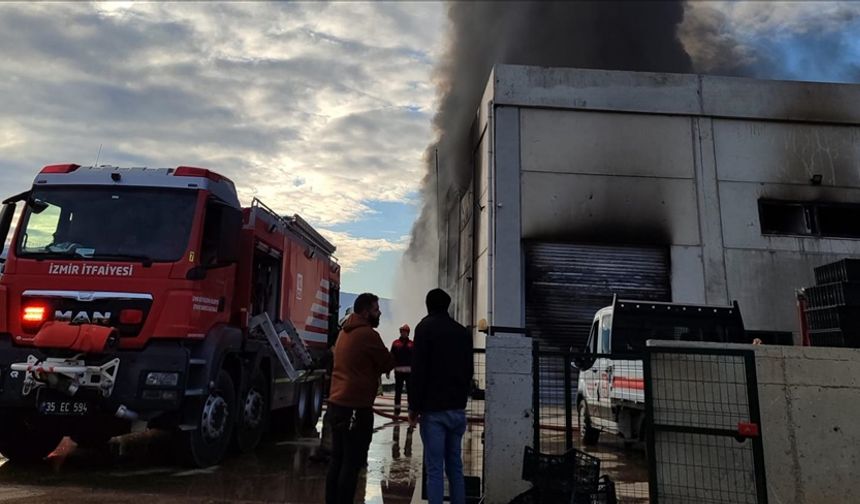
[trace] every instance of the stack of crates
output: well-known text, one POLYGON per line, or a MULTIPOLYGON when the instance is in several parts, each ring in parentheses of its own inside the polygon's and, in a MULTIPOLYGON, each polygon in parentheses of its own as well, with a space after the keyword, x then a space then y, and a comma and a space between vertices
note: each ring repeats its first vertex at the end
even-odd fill
POLYGON ((814 268, 816 285, 805 289, 806 297, 806 318, 810 341, 813 346, 842 347, 860 348, 860 259, 845 259, 814 268))

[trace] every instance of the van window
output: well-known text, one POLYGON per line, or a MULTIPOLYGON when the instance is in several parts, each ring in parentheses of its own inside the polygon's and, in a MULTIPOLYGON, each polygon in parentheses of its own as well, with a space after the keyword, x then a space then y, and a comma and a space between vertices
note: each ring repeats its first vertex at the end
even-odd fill
POLYGON ((586 348, 586 352, 591 353, 596 353, 599 326, 597 321, 595 321, 592 326, 589 336, 588 341, 586 348))
POLYGON ((610 344, 611 336, 611 315, 603 315, 600 320, 599 334, 598 353, 601 354, 607 354, 611 353, 611 348, 610 344))

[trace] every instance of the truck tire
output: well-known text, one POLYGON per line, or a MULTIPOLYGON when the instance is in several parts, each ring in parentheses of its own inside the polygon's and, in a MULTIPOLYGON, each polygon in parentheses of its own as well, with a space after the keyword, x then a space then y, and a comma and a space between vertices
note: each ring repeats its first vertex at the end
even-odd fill
POLYGON ((257 447, 268 428, 270 416, 270 397, 266 379, 262 373, 256 372, 246 389, 241 395, 238 404, 238 412, 233 445, 235 450, 241 453, 248 453, 257 447))
POLYGON ((308 398, 308 414, 303 428, 305 433, 310 434, 314 433, 318 422, 322 413, 323 397, 323 381, 320 379, 312 382, 308 383, 309 389, 308 398))
POLYGON ((583 400, 578 403, 579 434, 582 445, 586 446, 590 446, 594 445, 598 442, 600 431, 592 426, 591 420, 588 411, 586 402, 583 400))
POLYGON ((25 413, 2 411, 0 417, 0 453, 12 462, 34 462, 42 460, 54 450, 63 438, 63 434, 57 428, 34 413, 25 413))
POLYGON ((229 447, 236 421, 236 395, 233 381, 229 373, 222 369, 219 373, 214 387, 199 405, 198 426, 192 430, 178 432, 177 448, 179 457, 184 464, 194 467, 206 467, 218 464, 222 461, 229 447))
POLYGON ((294 430, 294 434, 298 436, 303 436, 309 433, 307 426, 309 422, 311 414, 311 383, 298 383, 296 392, 297 396, 296 404, 293 409, 293 414, 292 425, 294 430))

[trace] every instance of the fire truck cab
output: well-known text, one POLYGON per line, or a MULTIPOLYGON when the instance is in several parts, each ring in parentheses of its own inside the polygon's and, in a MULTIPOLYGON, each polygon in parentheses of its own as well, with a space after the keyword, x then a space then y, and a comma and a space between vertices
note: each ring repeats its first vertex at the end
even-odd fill
POLYGON ((340 269, 333 257, 335 247, 298 216, 283 218, 255 199, 250 207, 241 208, 233 182, 215 172, 197 167, 149 168, 84 167, 68 164, 43 167, 30 190, 5 200, 0 217, 0 244, 5 242, 17 207, 22 207, 0 282, 0 453, 11 459, 39 459, 50 453, 65 434, 80 444, 97 444, 142 425, 174 431, 179 456, 193 466, 218 464, 229 448, 252 450, 269 429, 312 430, 320 414, 325 388, 325 355, 335 336, 340 269))

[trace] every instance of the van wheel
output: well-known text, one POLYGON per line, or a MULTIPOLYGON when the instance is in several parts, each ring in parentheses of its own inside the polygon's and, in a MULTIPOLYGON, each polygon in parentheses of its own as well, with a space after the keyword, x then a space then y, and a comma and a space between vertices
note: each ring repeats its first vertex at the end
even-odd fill
POLYGON ((582 445, 587 446, 595 445, 598 442, 600 431, 592 426, 590 417, 585 400, 578 402, 579 434, 582 445))
POLYGON ((206 467, 218 464, 223 460, 231 440, 236 419, 236 396, 232 377, 224 370, 220 370, 215 386, 203 400, 199 407, 198 417, 198 427, 194 430, 178 432, 177 448, 179 457, 185 464, 196 467, 206 467))
POLYGON ((251 452, 260 442, 269 425, 270 401, 268 387, 264 375, 257 371, 246 389, 242 394, 238 403, 237 419, 233 446, 236 451, 243 453, 251 452))

